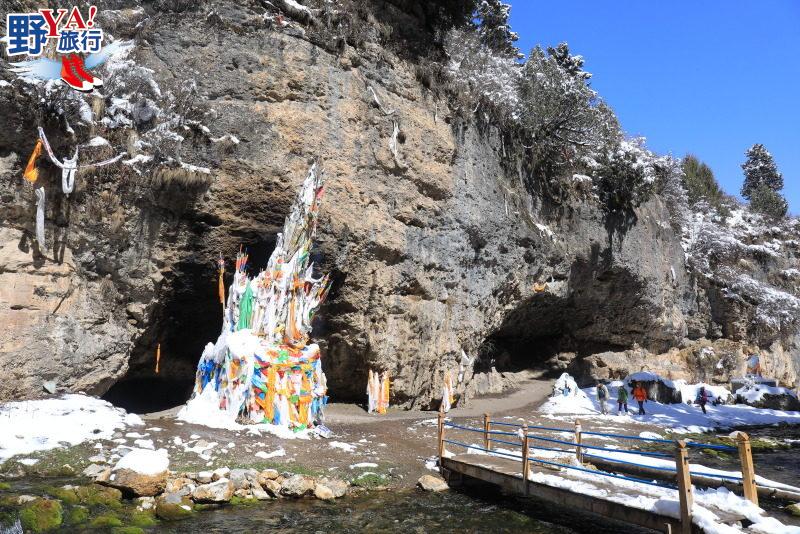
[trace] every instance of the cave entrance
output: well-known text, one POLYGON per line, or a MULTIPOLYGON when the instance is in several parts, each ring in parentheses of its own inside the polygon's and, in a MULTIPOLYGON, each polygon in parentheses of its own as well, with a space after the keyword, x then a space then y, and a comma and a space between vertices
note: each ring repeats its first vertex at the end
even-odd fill
POLYGON ((544 291, 531 294, 505 315, 501 324, 480 345, 475 366, 476 374, 484 373, 488 377, 494 376, 495 380, 482 380, 494 389, 513 385, 515 372, 526 376, 551 377, 565 371, 572 373, 579 382, 586 379, 581 363, 586 356, 606 351, 618 351, 630 348, 634 342, 646 344, 654 310, 643 297, 642 282, 630 271, 614 266, 594 248, 589 258, 580 258, 573 263, 568 278, 550 283, 544 291), (498 381, 495 371, 504 376, 498 381))
POLYGON ((573 345, 567 323, 567 316, 572 312, 569 304, 566 300, 548 293, 539 293, 531 296, 506 315, 501 325, 485 339, 479 348, 475 368, 475 373, 488 373, 493 369, 501 373, 516 373, 527 371, 545 373, 549 369, 547 363, 553 356, 573 345))
MULTIPOLYGON (((223 318, 217 290, 218 286, 217 256, 215 252, 203 249, 173 267, 173 274, 168 281, 151 327, 139 340, 132 353, 127 374, 110 388, 102 398, 132 413, 152 413, 171 409, 182 405, 190 398, 194 385, 197 365, 206 343, 215 343, 221 331, 223 318), (155 373, 156 346, 161 343, 159 374, 155 373)), ((253 236, 241 239, 249 254, 248 272, 252 275, 265 267, 275 244, 275 233, 269 238, 253 236)), ((226 258, 227 268, 225 278, 226 294, 232 279, 232 258, 230 254, 226 258)))

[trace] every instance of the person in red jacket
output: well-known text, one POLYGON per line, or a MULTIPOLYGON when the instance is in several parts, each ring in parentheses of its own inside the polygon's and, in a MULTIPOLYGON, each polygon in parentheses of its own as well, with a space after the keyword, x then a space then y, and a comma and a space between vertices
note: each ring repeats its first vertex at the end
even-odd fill
POLYGON ((639 415, 645 415, 644 404, 647 400, 647 393, 644 387, 640 383, 636 383, 633 390, 633 396, 638 403, 639 409, 639 415))

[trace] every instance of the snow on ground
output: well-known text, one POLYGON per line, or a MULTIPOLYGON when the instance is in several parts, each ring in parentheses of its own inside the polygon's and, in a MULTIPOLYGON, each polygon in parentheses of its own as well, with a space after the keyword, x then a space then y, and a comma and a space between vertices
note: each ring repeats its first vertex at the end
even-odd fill
POLYGON ((369 468, 377 468, 378 464, 370 462, 363 462, 359 463, 353 464, 349 466, 350 469, 369 468))
POLYGON ((580 415, 593 421, 612 419, 627 423, 638 423, 668 428, 675 433, 700 433, 714 430, 753 425, 766 425, 782 423, 800 424, 800 412, 765 409, 761 409, 742 404, 713 406, 709 403, 706 407, 708 413, 704 414, 699 406, 682 403, 674 404, 662 404, 652 401, 647 401, 644 406, 646 415, 639 416, 637 403, 629 396, 629 414, 616 415, 618 406, 616 398, 617 388, 622 382, 613 382, 607 386, 611 395, 608 404, 610 415, 601 415, 594 387, 586 388, 581 391, 587 402, 565 401, 554 403, 551 397, 539 410, 554 419, 568 420, 567 415, 580 415))
POLYGON ((116 430, 123 429, 127 426, 144 425, 143 421, 136 415, 127 413, 105 401, 93 397, 77 394, 69 394, 59 398, 14 402, 10 402, 0 405, 0 463, 15 455, 53 449, 65 445, 77 445, 86 441, 102 439, 110 440, 116 430))
POLYGON ((573 378, 565 372, 553 385, 554 394, 543 404, 539 408, 539 412, 547 414, 592 414, 597 413, 597 410, 585 393, 577 385, 573 378))
POLYGON ((176 417, 179 420, 212 428, 235 431, 242 430, 247 430, 249 434, 259 435, 263 432, 274 435, 282 439, 310 439, 311 432, 307 430, 295 432, 288 428, 278 425, 264 424, 242 425, 233 420, 227 412, 219 409, 219 400, 217 392, 211 387, 206 387, 200 395, 195 395, 178 413, 176 417))
POLYGON ((168 453, 166 449, 162 449, 154 450, 137 448, 131 450, 117 462, 113 469, 115 471, 122 469, 127 469, 143 475, 155 475, 167 471, 169 464, 168 453))
POLYGON ((355 452, 356 446, 352 444, 336 441, 330 441, 329 446, 333 448, 337 448, 343 450, 347 452, 355 452))
POLYGON ((286 452, 282 447, 276 450, 268 453, 264 451, 259 451, 255 453, 255 456, 262 459, 266 459, 285 456, 286 452))

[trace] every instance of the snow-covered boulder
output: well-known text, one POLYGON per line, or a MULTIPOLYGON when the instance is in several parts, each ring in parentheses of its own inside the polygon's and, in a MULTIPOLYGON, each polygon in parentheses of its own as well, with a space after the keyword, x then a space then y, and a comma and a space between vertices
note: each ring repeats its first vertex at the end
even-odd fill
POLYGON ((627 376, 624 381, 629 390, 632 390, 634 383, 642 385, 647 392, 648 398, 650 400, 664 404, 670 404, 683 402, 682 396, 676 387, 673 381, 651 372, 641 371, 627 376))
POLYGON ((699 396, 700 388, 704 386, 708 396, 708 400, 709 404, 732 404, 736 399, 729 390, 723 386, 717 386, 704 383, 689 384, 684 380, 675 380, 673 384, 681 397, 681 402, 691 404, 695 403, 699 396))
POLYGON ((154 496, 163 492, 166 487, 169 463, 168 454, 165 449, 154 450, 137 448, 132 450, 117 462, 106 484, 119 489, 124 492, 138 497, 143 496, 154 496))
POLYGON ((760 383, 752 383, 752 382, 735 391, 735 394, 737 402, 747 404, 754 407, 788 411, 800 411, 800 401, 792 390, 782 387, 771 386, 760 383))

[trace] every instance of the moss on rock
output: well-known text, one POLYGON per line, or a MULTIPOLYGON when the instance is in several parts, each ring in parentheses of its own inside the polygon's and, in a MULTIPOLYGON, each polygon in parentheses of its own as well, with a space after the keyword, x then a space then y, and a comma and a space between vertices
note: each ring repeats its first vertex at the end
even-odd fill
POLYGON ((136 527, 148 527, 153 526, 158 523, 153 512, 147 511, 134 510, 129 514, 127 522, 136 527))
POLYGON ((72 525, 78 525, 83 523, 87 521, 89 517, 89 511, 86 507, 82 506, 75 506, 68 511, 66 520, 67 524, 72 525))
POLYGON ((90 522, 90 526, 94 528, 101 528, 120 527, 124 525, 121 519, 115 515, 110 513, 97 516, 90 522))
POLYGON ((61 501, 65 504, 72 505, 78 504, 80 500, 74 489, 61 487, 48 487, 44 489, 45 493, 61 501))
POLYGON ((173 503, 162 501, 157 502, 156 509, 156 513, 157 517, 166 521, 172 521, 184 519, 192 514, 193 510, 190 504, 182 503, 173 503))
POLYGON ((111 530, 113 534, 143 534, 146 532, 142 528, 135 526, 125 526, 121 527, 117 527, 111 530))
POLYGON ((24 505, 20 511, 19 516, 22 525, 25 530, 36 533, 45 532, 58 528, 62 524, 63 518, 63 509, 60 501, 49 499, 37 499, 24 505))
POLYGON ((100 505, 117 509, 121 506, 122 493, 117 489, 95 484, 91 484, 84 486, 80 486, 75 489, 76 494, 82 504, 90 506, 95 506, 100 505))

